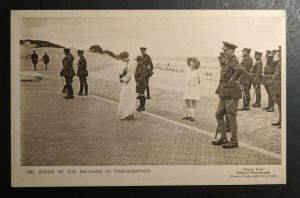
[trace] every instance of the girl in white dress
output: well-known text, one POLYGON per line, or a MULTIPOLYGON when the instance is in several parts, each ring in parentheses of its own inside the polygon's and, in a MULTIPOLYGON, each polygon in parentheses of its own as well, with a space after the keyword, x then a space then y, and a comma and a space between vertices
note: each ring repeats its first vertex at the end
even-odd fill
POLYGON ((196 106, 197 100, 200 100, 200 72, 199 68, 200 66, 200 62, 197 58, 193 57, 187 59, 188 67, 186 71, 185 85, 184 94, 184 98, 186 102, 187 108, 187 115, 183 119, 194 121, 195 119, 196 106))
POLYGON ((120 74, 120 81, 122 84, 122 86, 120 94, 118 107, 117 111, 117 115, 119 115, 121 120, 129 119, 129 120, 133 119, 133 116, 136 112, 136 84, 134 76, 136 68, 136 63, 132 62, 129 58, 129 53, 127 52, 122 52, 119 56, 119 57, 125 64, 120 74))

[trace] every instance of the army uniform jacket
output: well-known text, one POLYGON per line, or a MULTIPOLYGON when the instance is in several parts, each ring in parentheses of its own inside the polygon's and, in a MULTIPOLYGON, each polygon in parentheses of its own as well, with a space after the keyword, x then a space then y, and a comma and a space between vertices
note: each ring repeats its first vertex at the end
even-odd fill
POLYGON ((216 91, 220 98, 229 100, 230 99, 240 99, 242 95, 242 92, 240 86, 235 82, 233 81, 237 81, 241 78, 240 77, 244 72, 245 71, 243 67, 239 64, 238 60, 235 55, 233 55, 227 59, 225 63, 221 68, 220 81, 219 85, 216 91), (229 85, 230 86, 229 91, 231 93, 228 93, 228 89, 224 87, 229 85))
POLYGON ((251 84, 251 77, 250 72, 253 66, 253 61, 251 57, 248 56, 244 58, 243 59, 241 63, 241 64, 244 68, 245 70, 243 74, 241 76, 240 80, 242 84, 251 84))
POLYGON ((137 65, 137 66, 135 74, 135 79, 136 81, 138 86, 146 86, 147 84, 148 69, 147 68, 144 64, 141 64, 137 65))
POLYGON ((62 71, 61 69, 60 75, 66 77, 71 77, 75 76, 75 71, 73 67, 74 56, 71 54, 69 54, 64 57, 62 62, 63 66, 62 71))
POLYGON ((31 57, 32 63, 36 64, 38 61, 38 55, 36 54, 32 54, 31 57))
POLYGON ((46 64, 50 63, 49 62, 49 56, 48 55, 44 55, 42 58, 42 61, 46 64))
POLYGON ((151 77, 153 73, 153 64, 151 58, 148 54, 145 54, 141 57, 143 57, 143 63, 146 67, 148 70, 148 77, 151 77))
POLYGON ((253 84, 256 85, 261 83, 262 78, 262 74, 263 64, 261 60, 258 61, 257 60, 253 67, 251 71, 252 81, 253 84))
POLYGON ((274 94, 280 96, 281 96, 281 59, 280 59, 276 61, 276 63, 274 75, 274 94))
POLYGON ((273 85, 273 78, 275 70, 276 63, 277 62, 273 61, 274 56, 268 56, 267 58, 267 62, 265 66, 264 67, 263 71, 262 84, 266 86, 270 86, 273 85))
POLYGON ((77 65, 78 65, 77 74, 78 77, 84 77, 88 76, 87 65, 87 63, 85 57, 84 58, 83 56, 79 58, 77 65))

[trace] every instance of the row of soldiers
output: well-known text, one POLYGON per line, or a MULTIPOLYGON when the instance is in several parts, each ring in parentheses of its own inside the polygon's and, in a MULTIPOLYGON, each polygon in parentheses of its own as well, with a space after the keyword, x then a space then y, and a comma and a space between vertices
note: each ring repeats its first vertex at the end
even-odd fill
MULTIPOLYGON (((33 50, 33 52, 31 56, 31 59, 33 66, 34 71, 36 71, 36 66, 38 63, 38 55, 37 55, 35 50, 33 50)), ((50 62, 50 58, 47 53, 45 53, 42 58, 42 62, 43 62, 46 68, 47 71, 47 66, 49 63, 50 62)))
MULTIPOLYGON (((250 49, 246 48, 243 51, 243 60, 240 64, 234 53, 237 46, 234 44, 224 41, 222 49, 224 51, 220 53, 219 60, 221 69, 220 78, 220 82, 216 92, 219 96, 219 104, 216 113, 216 117, 218 124, 218 130, 221 134, 221 138, 210 142, 214 145, 222 145, 223 148, 234 148, 238 147, 237 128, 237 121, 236 119, 239 99, 243 98, 244 104, 243 110, 249 110, 251 84, 253 84, 256 93, 259 87, 260 89, 261 79, 264 79, 264 84, 268 93, 269 101, 269 106, 265 109, 271 112, 273 108, 273 98, 274 98, 279 110, 279 120, 271 125, 281 127, 281 46, 278 50, 274 50, 271 52, 267 52, 267 62, 262 72, 262 63, 261 58, 263 53, 256 51, 255 56, 256 61, 253 67, 252 64, 252 60, 250 57, 250 49), (231 138, 229 141, 227 138, 226 132, 231 131, 231 138), (273 62, 274 55, 278 52, 278 60, 273 62)), ((252 106, 256 107, 260 107, 260 92, 256 98, 256 103, 252 106)))

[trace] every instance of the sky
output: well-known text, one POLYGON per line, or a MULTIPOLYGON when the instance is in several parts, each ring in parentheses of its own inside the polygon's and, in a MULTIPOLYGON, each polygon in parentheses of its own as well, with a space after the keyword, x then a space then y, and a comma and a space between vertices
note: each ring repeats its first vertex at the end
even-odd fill
POLYGON ((145 17, 132 16, 124 17, 57 17, 25 17, 21 19, 20 35, 20 39, 34 39, 45 40, 68 47, 72 47, 83 50, 88 49, 91 45, 98 44, 104 49, 119 53, 123 51, 127 51, 132 54, 139 54, 139 47, 144 46, 148 48, 148 53, 153 56, 217 56, 221 50, 222 45, 222 41, 232 42, 238 46, 237 55, 241 54, 241 50, 245 47, 255 50, 263 52, 267 49, 277 49, 278 45, 282 45, 281 24, 280 17, 191 17, 177 15, 176 17, 153 17, 149 16, 145 17))

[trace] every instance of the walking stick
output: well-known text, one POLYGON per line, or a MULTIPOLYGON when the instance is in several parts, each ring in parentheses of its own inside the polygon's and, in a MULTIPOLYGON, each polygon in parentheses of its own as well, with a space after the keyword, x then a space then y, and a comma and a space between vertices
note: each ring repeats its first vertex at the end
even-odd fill
POLYGON ((216 129, 215 138, 216 139, 217 139, 217 135, 219 131, 219 124, 218 124, 216 129))
POLYGON ((254 92, 251 99, 251 103, 253 100, 254 96, 256 93, 257 88, 259 84, 257 84, 255 88, 254 92))

